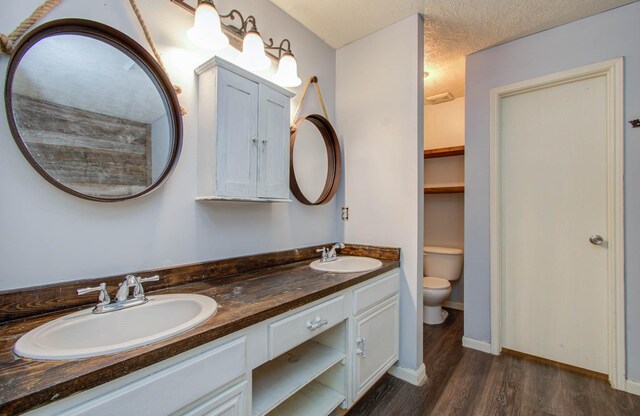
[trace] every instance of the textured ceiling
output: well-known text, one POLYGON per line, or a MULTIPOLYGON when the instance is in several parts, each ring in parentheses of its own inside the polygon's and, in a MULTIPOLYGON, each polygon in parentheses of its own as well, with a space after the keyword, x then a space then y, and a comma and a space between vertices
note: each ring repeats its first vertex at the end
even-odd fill
POLYGON ((334 48, 339 48, 415 13, 422 13, 425 17, 425 68, 429 75, 426 80, 425 95, 431 95, 449 91, 456 97, 464 96, 464 56, 473 52, 608 10, 638 0, 346 0, 270 0, 275 4, 312 31, 334 48))

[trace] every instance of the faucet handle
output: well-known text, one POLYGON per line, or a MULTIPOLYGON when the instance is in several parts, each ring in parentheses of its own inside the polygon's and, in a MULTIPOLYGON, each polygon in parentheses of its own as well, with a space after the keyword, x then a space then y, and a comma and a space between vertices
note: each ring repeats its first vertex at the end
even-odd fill
POLYGON ((138 278, 140 283, 143 283, 151 281, 158 281, 160 280, 160 276, 159 275, 155 275, 153 276, 152 276, 144 278, 138 278))
POLYGON ((161 276, 157 275, 153 275, 155 276, 145 277, 147 278, 136 277, 136 284, 134 287, 134 297, 137 298, 144 298, 145 296, 144 289, 142 284, 146 282, 155 281, 159 281, 161 276))
POLYGON ((111 300, 106 287, 106 283, 102 283, 96 287, 89 287, 85 288, 77 289, 77 295, 83 295, 89 293, 98 291, 100 292, 99 297, 99 301, 100 301, 99 305, 103 305, 110 304, 111 300))

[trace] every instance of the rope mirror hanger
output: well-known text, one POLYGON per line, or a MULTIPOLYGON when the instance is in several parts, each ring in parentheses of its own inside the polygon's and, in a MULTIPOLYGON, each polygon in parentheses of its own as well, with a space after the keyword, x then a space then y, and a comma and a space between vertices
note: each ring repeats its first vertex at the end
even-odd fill
MULTIPOLYGON (((22 37, 36 22, 42 18, 52 9, 59 4, 62 0, 47 0, 41 5, 12 32, 8 35, 0 33, 0 52, 8 55, 12 55, 14 51, 16 41, 22 37)), ((151 48, 154 57, 167 76, 169 75, 144 20, 137 4, 137 0, 129 0, 132 8, 142 28, 146 38, 151 48)), ((173 87, 177 95, 183 91, 180 87, 174 84, 173 87)), ((186 115, 186 110, 181 106, 181 111, 182 115, 186 115)))

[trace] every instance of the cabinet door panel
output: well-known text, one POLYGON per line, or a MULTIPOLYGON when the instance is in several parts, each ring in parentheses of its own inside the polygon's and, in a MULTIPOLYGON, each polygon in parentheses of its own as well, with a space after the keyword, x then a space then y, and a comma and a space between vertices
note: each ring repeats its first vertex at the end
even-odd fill
POLYGON ((217 112, 218 125, 217 138, 217 170, 216 174, 218 194, 222 196, 239 197, 256 197, 256 177, 258 122, 258 84, 220 67, 217 80, 218 105, 217 112))
POLYGON ((398 359, 399 345, 399 308, 398 297, 396 296, 365 313, 355 318, 355 335, 353 341, 358 349, 362 350, 363 344, 356 341, 366 339, 365 346, 366 353, 364 354, 356 349, 354 364, 354 386, 355 400, 365 393, 388 369, 398 359))
POLYGON ((267 198, 282 198, 287 199, 289 195, 289 141, 290 99, 266 86, 260 85, 259 139, 258 166, 258 197, 267 198))
POLYGON ((199 404, 185 412, 177 412, 182 416, 243 416, 249 413, 247 407, 249 390, 247 381, 244 381, 234 386, 215 396, 204 400, 199 404))

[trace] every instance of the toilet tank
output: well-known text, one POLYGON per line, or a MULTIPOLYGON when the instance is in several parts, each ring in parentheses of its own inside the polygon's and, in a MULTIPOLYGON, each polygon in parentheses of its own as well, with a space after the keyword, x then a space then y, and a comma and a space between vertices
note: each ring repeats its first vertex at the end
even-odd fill
POLYGON ((463 250, 459 248, 424 246, 424 276, 436 277, 452 281, 459 279, 461 274, 463 261, 463 250))

